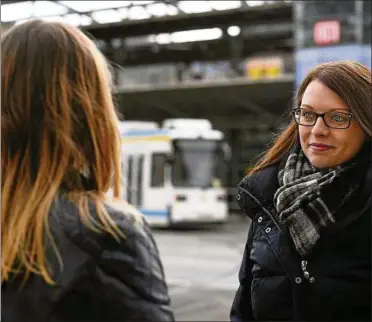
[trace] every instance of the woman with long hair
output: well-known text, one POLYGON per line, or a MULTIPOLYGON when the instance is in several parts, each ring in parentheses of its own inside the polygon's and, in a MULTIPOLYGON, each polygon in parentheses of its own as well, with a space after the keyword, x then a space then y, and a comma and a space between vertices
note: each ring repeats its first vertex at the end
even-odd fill
POLYGON ((298 89, 294 106, 291 112, 292 120, 288 126, 276 139, 273 145, 248 175, 239 183, 237 199, 241 208, 252 221, 239 274, 240 285, 236 293, 230 314, 231 321, 282 320, 320 320, 324 321, 371 320, 371 226, 372 204, 372 151, 371 147, 372 129, 371 69, 359 63, 350 61, 340 61, 321 64, 309 72, 298 89))
POLYGON ((33 20, 15 26, 4 34, 1 41, 1 226, 1 248, 2 316, 5 321, 64 321, 72 320, 111 321, 172 321, 173 317, 162 265, 155 242, 148 226, 141 214, 120 199, 121 191, 120 140, 117 117, 112 97, 112 83, 109 65, 91 40, 79 29, 64 23, 33 20), (108 191, 112 191, 113 197, 108 197, 108 191))

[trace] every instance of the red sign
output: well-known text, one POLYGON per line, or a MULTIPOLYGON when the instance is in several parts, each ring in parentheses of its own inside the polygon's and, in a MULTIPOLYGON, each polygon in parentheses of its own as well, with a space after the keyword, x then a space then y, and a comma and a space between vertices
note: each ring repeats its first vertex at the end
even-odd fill
POLYGON ((339 42, 341 37, 341 26, 339 21, 318 21, 314 26, 313 35, 315 44, 320 45, 326 45, 339 42))

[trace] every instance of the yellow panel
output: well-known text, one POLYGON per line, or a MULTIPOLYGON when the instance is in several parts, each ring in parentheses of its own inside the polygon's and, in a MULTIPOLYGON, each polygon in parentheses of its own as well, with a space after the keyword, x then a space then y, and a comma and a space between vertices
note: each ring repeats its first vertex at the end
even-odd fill
POLYGON ((147 136, 141 136, 143 137, 137 136, 139 137, 127 137, 121 138, 121 142, 123 143, 126 142, 138 142, 142 141, 144 142, 155 141, 171 141, 171 138, 167 136, 151 136, 145 137, 147 136))

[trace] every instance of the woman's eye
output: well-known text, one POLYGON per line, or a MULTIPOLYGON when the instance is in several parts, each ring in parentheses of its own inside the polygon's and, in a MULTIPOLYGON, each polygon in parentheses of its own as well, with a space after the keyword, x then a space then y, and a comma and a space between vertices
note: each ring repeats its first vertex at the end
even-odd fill
POLYGON ((304 112, 303 115, 304 117, 309 119, 314 117, 314 114, 313 114, 309 112, 304 112))
POLYGON ((338 114, 334 114, 333 116, 332 114, 332 120, 338 122, 345 122, 347 120, 346 116, 338 114))

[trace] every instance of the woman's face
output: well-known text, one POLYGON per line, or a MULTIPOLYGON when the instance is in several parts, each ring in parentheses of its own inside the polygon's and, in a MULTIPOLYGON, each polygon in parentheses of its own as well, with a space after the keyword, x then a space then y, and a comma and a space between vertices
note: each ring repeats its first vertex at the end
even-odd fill
MULTIPOLYGON (((321 117, 318 117, 314 126, 310 127, 299 125, 299 131, 301 146, 306 156, 312 165, 317 168, 330 168, 347 162, 357 154, 363 144, 365 137, 364 133, 356 120, 352 117, 349 128, 341 129, 329 128, 321 117)), ((344 101, 337 94, 317 80, 314 80, 309 84, 304 93, 300 108, 318 113, 337 112, 350 113, 351 111, 344 101)), ((345 122, 336 114, 328 114, 327 119, 329 123, 345 122)), ((311 113, 307 113, 303 117, 311 119, 311 113)))

